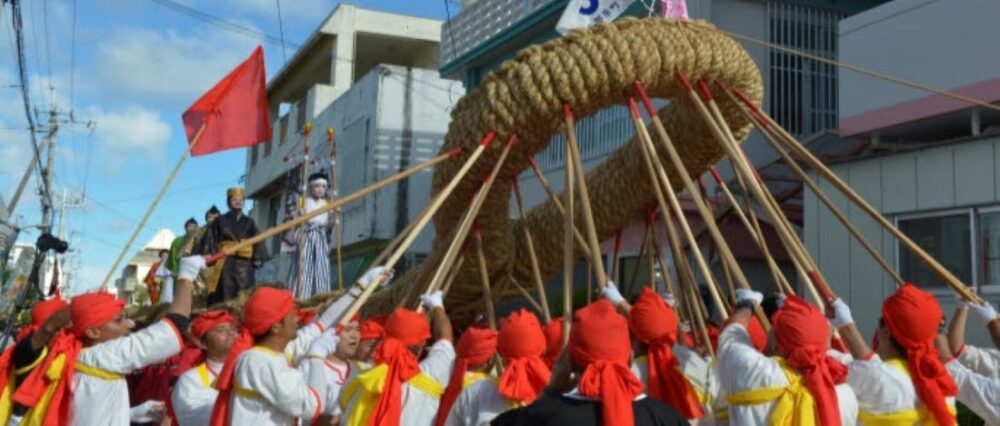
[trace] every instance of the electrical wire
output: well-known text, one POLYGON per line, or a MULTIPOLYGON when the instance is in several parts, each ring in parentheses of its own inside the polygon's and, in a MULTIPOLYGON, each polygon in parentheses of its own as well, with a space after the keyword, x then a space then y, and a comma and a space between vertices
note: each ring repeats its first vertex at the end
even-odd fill
POLYGON ((285 40, 283 28, 283 21, 280 3, 280 0, 275 0, 277 12, 278 25, 279 29, 279 34, 281 45, 281 49, 283 58, 283 62, 287 63, 287 54, 285 44, 285 40))
POLYGON ((162 6, 226 30, 237 33, 263 41, 278 45, 292 47, 297 49, 301 46, 296 43, 286 41, 279 37, 275 37, 248 26, 241 25, 180 3, 172 0, 150 0, 162 6))

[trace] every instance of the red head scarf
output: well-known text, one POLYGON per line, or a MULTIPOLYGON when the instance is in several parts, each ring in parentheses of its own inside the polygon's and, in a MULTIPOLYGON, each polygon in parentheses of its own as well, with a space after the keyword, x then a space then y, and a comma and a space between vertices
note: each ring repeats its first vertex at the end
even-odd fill
POLYGON ((287 290, 268 287, 259 287, 245 303, 243 313, 243 329, 234 341, 223 367, 216 380, 216 387, 219 391, 210 420, 210 426, 221 426, 227 424, 228 420, 233 389, 233 375, 237 359, 244 352, 253 347, 254 337, 263 335, 275 324, 281 321, 295 310, 295 302, 291 293, 287 290))
POLYGON ((546 348, 542 358, 545 363, 550 369, 554 366, 562 348, 562 338, 564 321, 562 317, 549 319, 551 320, 543 326, 543 331, 546 344, 546 348))
POLYGON ((506 362, 506 366, 499 380, 498 387, 500 394, 509 399, 524 404, 529 404, 534 401, 548 383, 550 378, 550 371, 540 357, 546 349, 546 339, 536 316, 523 309, 511 314, 502 322, 499 334, 499 352, 506 362))
POLYGON ((52 299, 41 301, 34 305, 31 311, 31 323, 19 332, 15 340, 19 342, 32 333, 38 330, 50 318, 55 314, 70 306, 67 302, 57 297, 52 299))
POLYGON ((945 400, 945 396, 954 396, 957 392, 956 385, 940 361, 934 344, 934 340, 943 318, 943 313, 936 299, 930 294, 921 290, 912 284, 906 283, 884 302, 882 310, 883 320, 893 338, 905 349, 913 383, 917 394, 941 426, 955 425, 955 418, 950 414, 945 400))
POLYGON ((310 323, 315 319, 317 315, 317 311, 313 310, 297 309, 296 313, 300 327, 306 325, 310 323))
POLYGON ((82 338, 86 329, 100 326, 114 319, 124 308, 124 302, 107 293, 98 292, 84 294, 73 298, 70 303, 70 312, 73 328, 59 332, 50 342, 48 354, 41 364, 31 371, 14 394, 13 401, 28 407, 35 407, 51 384, 55 386, 48 410, 43 421, 43 425, 64 425, 70 422, 72 398, 71 384, 73 380, 77 358, 83 346, 82 338), (58 381, 53 383, 45 374, 54 360, 61 355, 65 355, 65 366, 58 381))
POLYGON ((678 318, 676 312, 667 306, 661 296, 644 286, 630 312, 629 323, 635 336, 648 347, 648 389, 650 396, 662 401, 676 409, 687 419, 695 419, 703 417, 704 413, 688 381, 679 370, 679 361, 673 352, 671 347, 677 342, 678 318))
POLYGON ((420 372, 418 361, 410 350, 410 346, 421 345, 431 337, 429 323, 423 314, 401 308, 395 310, 386 321, 383 335, 384 339, 375 352, 373 357, 376 364, 386 364, 388 369, 382 393, 379 397, 376 407, 369 420, 369 425, 390 425, 400 424, 401 406, 402 401, 401 384, 420 372))
POLYGON ((381 338, 383 330, 383 326, 388 318, 387 316, 379 316, 363 321, 360 328, 360 340, 373 340, 381 338))
MULTIPOLYGON (((360 323, 361 319, 360 313, 355 313, 348 322, 347 324, 354 323, 360 323)), ((336 333, 339 336, 344 330, 346 325, 342 325, 338 322, 335 327, 336 333)))
POLYGON ((444 425, 446 419, 454 402, 463 389, 464 376, 470 366, 479 366, 485 364, 497 353, 497 331, 487 328, 468 328, 461 336, 456 347, 456 359, 449 382, 440 401, 437 417, 434 424, 438 426, 444 425))
POLYGON ((847 377, 847 368, 836 360, 826 355, 829 345, 829 328, 826 317, 816 308, 797 296, 789 295, 782 306, 773 316, 773 329, 777 345, 785 355, 789 366, 799 371, 803 376, 803 383, 813 396, 817 407, 817 416, 821 425, 840 425, 841 421, 837 395, 835 389, 836 384, 844 383, 847 377))
POLYGON ((643 384, 635 377, 630 368, 631 354, 627 320, 616 312, 612 303, 606 300, 601 300, 575 312, 568 348, 574 364, 584 369, 578 385, 579 394, 601 401, 603 413, 603 423, 629 425, 634 423, 632 400, 642 392, 643 384))
POLYGON ((219 310, 206 311, 190 322, 190 331, 192 336, 201 339, 216 326, 224 324, 237 324, 235 317, 225 310, 219 310))

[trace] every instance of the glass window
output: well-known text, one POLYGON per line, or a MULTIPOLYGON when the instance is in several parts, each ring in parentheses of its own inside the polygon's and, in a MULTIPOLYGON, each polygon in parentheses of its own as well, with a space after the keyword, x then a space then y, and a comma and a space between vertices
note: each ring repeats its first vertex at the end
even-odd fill
POLYGON ((977 238, 976 242, 977 248, 977 266, 979 269, 979 286, 1000 285, 1000 211, 980 212, 978 216, 977 238))
MULTIPOLYGON (((941 215, 899 219, 897 227, 962 281, 966 283, 972 283, 971 216, 966 212, 941 215)), ((945 288, 946 284, 920 260, 909 252, 904 246, 899 245, 899 267, 903 278, 925 289, 945 288)))

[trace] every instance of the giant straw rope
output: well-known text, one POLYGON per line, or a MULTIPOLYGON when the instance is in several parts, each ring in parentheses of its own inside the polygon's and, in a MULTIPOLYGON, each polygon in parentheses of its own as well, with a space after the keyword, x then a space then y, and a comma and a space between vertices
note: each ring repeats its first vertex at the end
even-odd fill
MULTIPOLYGON (((481 85, 461 99, 455 107, 442 152, 458 147, 473 148, 491 130, 503 141, 515 133, 519 139, 497 178, 503 181, 514 179, 529 167, 529 157, 547 147, 553 136, 564 132, 563 104, 569 104, 577 118, 587 117, 606 107, 622 103, 636 80, 644 83, 651 96, 673 100, 659 113, 690 173, 701 174, 725 154, 677 81, 674 74, 680 70, 692 79, 719 80, 759 102, 763 93, 759 70, 744 49, 706 22, 631 18, 572 32, 562 38, 527 48, 485 77, 481 85)), ((532 274, 521 226, 528 226, 532 231, 542 277, 549 277, 562 267, 562 216, 550 200, 529 211, 526 224, 509 217, 510 189, 509 185, 494 185, 477 219, 482 230, 494 296, 497 300, 520 294, 510 280, 530 282, 532 274)), ((598 238, 604 240, 641 217, 654 199, 653 186, 642 164, 641 152, 634 137, 586 175, 598 238)), ((377 293, 365 308, 370 313, 387 311, 408 295, 411 304, 418 291, 410 291, 410 286, 424 286, 437 267, 454 228, 466 211, 470 200, 495 163, 503 146, 495 144, 488 150, 434 218, 436 238, 429 258, 402 276, 388 290, 377 293)), ((470 262, 461 268, 446 301, 451 312, 460 316, 480 309, 482 297, 477 266, 470 262)), ((737 106, 724 96, 717 96, 722 113, 738 140, 743 140, 752 128, 737 106)), ((433 178, 433 192, 439 191, 454 175, 464 160, 456 159, 437 166, 433 178)), ((680 181, 670 168, 671 180, 679 191, 680 181)))

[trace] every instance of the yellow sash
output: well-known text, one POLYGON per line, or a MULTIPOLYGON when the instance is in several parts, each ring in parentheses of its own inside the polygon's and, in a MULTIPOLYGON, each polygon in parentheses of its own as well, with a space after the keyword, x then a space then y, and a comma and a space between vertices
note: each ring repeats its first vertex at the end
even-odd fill
MULTIPOLYGON (((340 407, 346 411, 351 400, 360 391, 355 409, 350 413, 350 417, 345 419, 344 425, 351 426, 360 426, 365 425, 377 405, 379 397, 383 391, 389 367, 385 364, 379 364, 352 380, 340 397, 340 407)), ((438 399, 444 393, 445 387, 422 371, 408 380, 407 384, 438 399)))
POLYGON ((82 374, 93 377, 109 381, 114 381, 124 379, 123 375, 98 368, 88 365, 77 360, 75 371, 82 374))
POLYGON ((466 372, 466 373, 463 379, 463 384, 462 386, 463 390, 482 380, 489 379, 491 376, 488 374, 480 372, 466 372))
POLYGON ((196 370, 199 376, 200 380, 204 387, 209 388, 213 388, 214 383, 214 379, 212 379, 207 366, 207 363, 203 363, 196 367, 196 370))
POLYGON ((771 411, 768 420, 768 425, 799 425, 812 426, 816 424, 815 402, 812 395, 803 385, 801 375, 790 368, 782 357, 774 357, 783 371, 789 383, 787 387, 777 387, 754 389, 727 395, 728 402, 733 405, 755 405, 770 402, 775 404, 771 411))
MULTIPOLYGON (((918 408, 885 413, 874 413, 864 410, 859 411, 859 420, 862 425, 869 426, 898 426, 915 425, 936 426, 937 423, 932 414, 923 406, 918 408)), ((890 359, 882 361, 895 368, 908 377, 911 377, 910 371, 907 362, 901 359, 890 359)), ((949 411, 953 416, 957 414, 956 406, 949 402, 948 407, 949 411)))
POLYGON ((235 395, 244 398, 251 399, 255 399, 261 396, 258 392, 238 386, 234 385, 233 390, 235 395))

